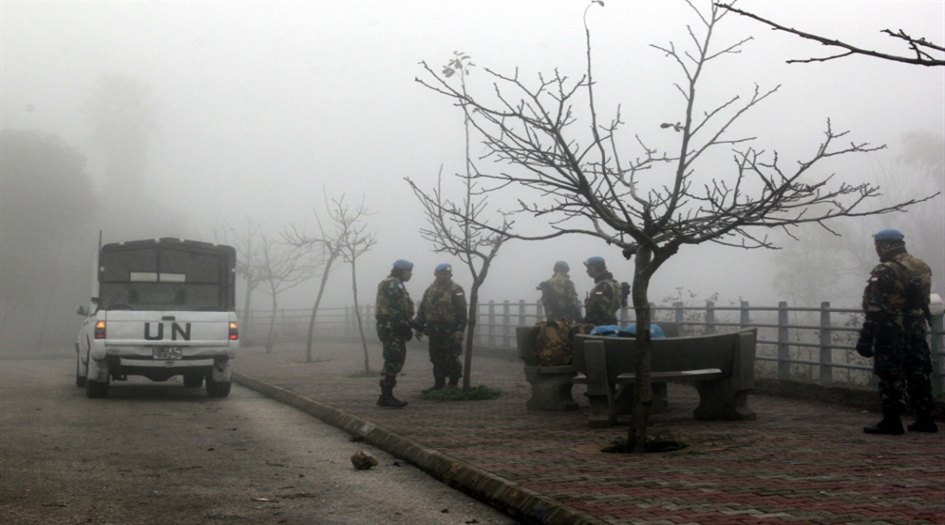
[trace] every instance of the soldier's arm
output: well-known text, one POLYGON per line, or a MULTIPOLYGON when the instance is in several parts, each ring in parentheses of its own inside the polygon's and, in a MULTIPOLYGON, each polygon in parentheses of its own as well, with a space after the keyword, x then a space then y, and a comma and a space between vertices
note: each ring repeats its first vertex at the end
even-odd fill
POLYGON ((455 311, 455 315, 457 319, 456 327, 456 332, 464 332, 467 325, 467 305, 464 292, 461 288, 457 288, 453 295, 453 303, 455 311))
POLYGON ((388 285, 385 291, 387 295, 387 302, 389 309, 391 322, 395 325, 402 325, 410 322, 410 312, 408 312, 403 298, 406 294, 396 283, 392 281, 388 285))
POLYGON ((881 321, 884 317, 896 313, 889 310, 889 304, 890 296, 894 291, 894 286, 896 275, 892 268, 884 264, 881 264, 874 268, 871 274, 867 287, 866 321, 881 321))

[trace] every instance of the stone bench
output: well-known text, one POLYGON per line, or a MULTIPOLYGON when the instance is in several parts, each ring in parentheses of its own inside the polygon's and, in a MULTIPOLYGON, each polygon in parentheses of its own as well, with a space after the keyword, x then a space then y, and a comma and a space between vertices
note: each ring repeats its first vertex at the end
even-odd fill
MULTIPOLYGON (((531 327, 517 327, 516 332, 518 356, 525 363, 524 370, 526 379, 532 387, 532 395, 526 406, 528 410, 552 410, 561 411, 578 410, 578 405, 572 397, 573 378, 578 373, 573 365, 553 366, 540 366, 535 355, 536 340, 531 327)), ((673 323, 659 324, 667 337, 678 336, 679 328, 673 323)), ((654 384, 654 391, 660 388, 654 384)), ((663 389, 665 393, 665 383, 663 389)))
MULTIPOLYGON (((747 397, 754 385, 754 366, 757 329, 751 328, 732 333, 684 337, 652 338, 651 379, 654 386, 654 403, 651 409, 665 403, 665 382, 678 382, 690 384, 699 391, 700 403, 694 412, 694 418, 710 420, 750 420, 756 417, 747 405, 747 397), (664 386, 662 400, 656 385, 664 386)), ((625 338, 579 335, 574 340, 574 368, 577 373, 572 379, 573 383, 586 384, 590 407, 589 424, 592 428, 615 425, 617 415, 632 405, 632 385, 636 384, 635 361, 637 353, 635 338, 625 338)))

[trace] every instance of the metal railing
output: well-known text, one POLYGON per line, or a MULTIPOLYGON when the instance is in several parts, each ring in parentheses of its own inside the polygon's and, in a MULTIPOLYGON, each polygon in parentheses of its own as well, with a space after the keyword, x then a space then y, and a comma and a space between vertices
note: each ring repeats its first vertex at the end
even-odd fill
MULTIPOLYGON (((750 306, 747 301, 731 306, 720 306, 709 300, 705 306, 688 306, 678 303, 671 306, 650 305, 653 323, 676 323, 685 335, 720 333, 746 327, 758 328, 758 345, 756 355, 756 372, 761 376, 812 381, 822 384, 840 383, 866 385, 874 383, 870 360, 860 357, 855 351, 855 344, 862 321, 861 309, 831 307, 829 302, 821 303, 820 307, 790 307, 786 301, 774 306, 750 306)), ((545 318, 541 302, 481 302, 478 308, 474 345, 511 350, 515 345, 515 328, 531 325, 545 318)), ((315 330, 319 336, 356 337, 358 333, 353 307, 319 309, 315 330)), ((280 310, 275 317, 279 341, 305 340, 307 333, 311 310, 280 310)), ((945 384, 941 373, 945 368, 945 355, 943 341, 943 319, 940 315, 933 318, 931 334, 932 361, 935 372, 934 385, 937 397, 943 395, 945 384)), ((252 342, 265 339, 272 316, 271 312, 251 311, 249 319, 243 319, 243 328, 252 342)), ((361 307, 361 317, 367 333, 373 333, 373 304, 361 307)), ((634 309, 625 307, 620 310, 618 317, 622 326, 633 323, 634 309)))

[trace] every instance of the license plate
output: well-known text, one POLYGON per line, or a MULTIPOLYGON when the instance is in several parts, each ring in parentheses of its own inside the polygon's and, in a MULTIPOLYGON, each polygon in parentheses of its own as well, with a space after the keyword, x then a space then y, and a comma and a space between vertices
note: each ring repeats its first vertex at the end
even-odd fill
POLYGON ((170 360, 181 359, 183 354, 182 347, 173 347, 169 346, 167 347, 153 347, 153 359, 158 360, 170 360))

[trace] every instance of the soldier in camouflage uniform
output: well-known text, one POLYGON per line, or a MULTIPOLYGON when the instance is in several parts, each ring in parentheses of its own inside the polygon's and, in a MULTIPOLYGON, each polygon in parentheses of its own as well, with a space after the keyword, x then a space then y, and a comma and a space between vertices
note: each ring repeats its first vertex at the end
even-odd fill
POLYGON ((922 432, 937 432, 937 426, 932 418, 933 401, 931 383, 932 366, 929 347, 926 340, 926 322, 930 321, 929 302, 931 282, 931 270, 925 262, 907 253, 903 234, 897 230, 887 229, 874 234, 876 251, 881 263, 874 268, 863 294, 863 306, 866 316, 856 347, 861 356, 874 358, 874 372, 878 378, 884 418, 876 425, 863 428, 865 432, 871 434, 904 434, 900 418, 906 407, 906 399, 915 408, 917 416, 915 423, 908 426, 909 431, 922 432))
POLYGON ((389 276, 378 285, 376 304, 376 329, 383 346, 384 365, 381 374, 380 387, 382 392, 376 404, 382 407, 400 408, 406 406, 407 402, 396 399, 391 392, 396 385, 396 378, 404 365, 406 354, 406 343, 411 337, 411 328, 414 322, 414 305, 404 285, 412 276, 413 263, 401 259, 395 262, 389 276))
POLYGON ((618 324, 617 313, 621 306, 622 298, 622 286, 614 278, 612 274, 606 268, 605 260, 601 257, 595 256, 588 259, 584 262, 588 276, 594 279, 595 284, 585 301, 585 317, 584 322, 597 326, 618 324))
POLYGON ((457 385, 462 373, 462 365, 458 357, 462 354, 462 343, 467 323, 467 307, 463 288, 451 281, 451 265, 441 264, 435 268, 435 280, 425 292, 417 313, 418 338, 425 333, 429 338, 429 351, 430 359, 433 364, 434 386, 422 392, 426 393, 444 388, 448 376, 450 385, 457 385))
POLYGON ((554 266, 552 278, 541 283, 538 288, 542 293, 541 299, 544 307, 547 321, 565 319, 571 322, 579 322, 582 318, 579 300, 573 283, 568 276, 569 266, 565 261, 557 261, 554 266))

